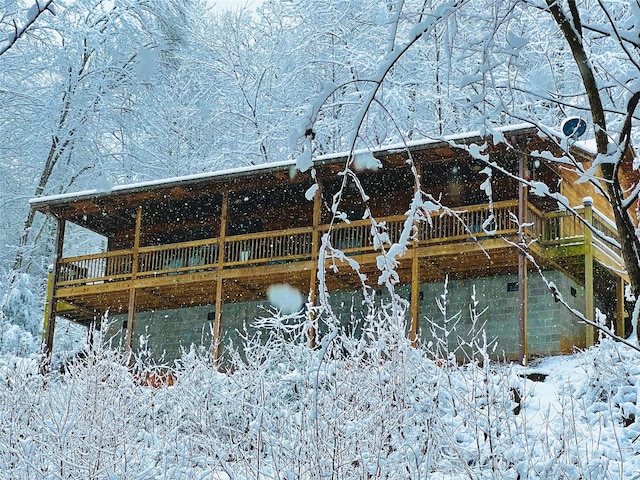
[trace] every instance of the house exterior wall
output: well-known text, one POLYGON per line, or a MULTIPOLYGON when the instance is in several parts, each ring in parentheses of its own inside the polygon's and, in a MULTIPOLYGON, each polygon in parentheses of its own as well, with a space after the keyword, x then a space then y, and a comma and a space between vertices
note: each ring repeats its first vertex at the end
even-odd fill
MULTIPOLYGON (((487 340, 497 343, 490 351, 493 358, 517 359, 519 354, 519 295, 512 285, 517 284, 517 274, 448 281, 447 287, 447 318, 459 315, 455 331, 447 337, 449 352, 455 351, 459 338, 470 342, 472 327, 470 309, 474 285, 478 312, 482 312, 476 325, 477 330, 484 324, 487 340)), ((191 344, 209 347, 211 340, 211 328, 215 306, 210 305, 186 309, 138 313, 136 317, 136 348, 138 348, 140 335, 145 335, 148 349, 156 361, 171 362, 180 356, 181 348, 189 348, 191 344)), ((538 274, 530 273, 528 281, 528 331, 529 353, 533 356, 569 353, 574 346, 584 346, 586 330, 562 304, 555 302, 546 285, 538 274)), ((265 300, 225 304, 223 314, 223 341, 226 346, 231 342, 237 346, 241 344, 241 332, 247 327, 249 334, 256 332, 251 326, 254 318, 269 317, 269 303, 265 300)), ((437 304, 444 291, 443 283, 421 284, 419 335, 420 341, 436 343, 431 324, 443 326, 443 315, 437 304)), ((362 294, 358 292, 339 291, 331 294, 331 305, 343 327, 358 330, 357 319, 361 319, 362 294)), ((562 273, 551 270, 544 273, 547 280, 553 282, 571 307, 584 311, 584 289, 562 273)), ((384 288, 376 292, 376 305, 388 302, 389 297, 384 288)), ((396 289, 402 298, 410 299, 410 287, 405 285, 396 289)), ((121 326, 126 316, 116 316, 115 328, 121 326)), ((461 349, 456 353, 460 360, 465 357, 461 349)), ((455 321, 449 323, 449 330, 455 321)))
MULTIPOLYGON (((144 347, 155 362, 170 364, 176 359, 180 357, 182 348, 189 349, 191 345, 210 347, 211 341, 211 328, 212 320, 208 319, 209 313, 216 309, 212 306, 202 306, 182 309, 142 312, 136 314, 133 348, 135 352, 140 353, 141 342, 140 337, 145 336, 144 347)), ((126 330, 127 314, 111 315, 112 326, 110 332, 110 337, 114 343, 124 342, 124 334, 126 330)))
MULTIPOLYGON (((469 308, 472 302, 473 287, 475 286, 476 312, 483 312, 476 325, 478 329, 484 322, 487 341, 495 339, 496 345, 492 357, 514 359, 519 357, 519 333, 518 329, 520 312, 518 291, 507 287, 517 285, 518 279, 517 274, 510 274, 456 281, 450 281, 447 286, 447 316, 450 318, 460 311, 460 318, 455 333, 449 336, 449 350, 453 352, 457 343, 456 336, 460 335, 464 341, 469 341, 471 337, 472 322, 469 308)), ((586 333, 584 324, 579 324, 573 316, 562 304, 555 302, 546 285, 538 274, 530 273, 528 277, 528 341, 529 353, 533 356, 569 353, 573 346, 584 346, 586 333)), ((443 324, 443 316, 435 300, 443 295, 444 289, 443 284, 421 284, 420 290, 423 296, 420 307, 420 338, 426 341, 433 340, 429 320, 439 326, 443 324)), ((553 282, 571 307, 584 311, 584 289, 562 273, 550 270, 543 273, 547 280, 553 282), (575 296, 571 294, 573 288, 575 296)))

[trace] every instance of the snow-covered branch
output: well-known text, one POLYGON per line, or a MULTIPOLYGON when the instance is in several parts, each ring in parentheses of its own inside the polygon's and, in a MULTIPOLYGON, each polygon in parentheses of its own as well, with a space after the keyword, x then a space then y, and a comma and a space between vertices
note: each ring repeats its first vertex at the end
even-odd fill
POLYGON ((34 26, 40 16, 47 11, 55 15, 53 0, 36 0, 28 10, 26 20, 23 24, 16 19, 10 21, 4 45, 0 46, 0 56, 7 52, 11 48, 12 48, 21 37, 26 34, 28 30, 34 26))

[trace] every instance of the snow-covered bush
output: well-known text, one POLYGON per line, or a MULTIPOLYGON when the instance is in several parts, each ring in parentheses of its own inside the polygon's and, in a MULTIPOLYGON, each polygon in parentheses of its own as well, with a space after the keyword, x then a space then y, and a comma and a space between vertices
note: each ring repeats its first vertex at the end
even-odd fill
POLYGON ((0 310, 0 353, 14 354, 16 355, 27 356, 37 351, 37 347, 40 343, 31 334, 17 325, 13 325, 7 321, 4 313, 0 310))
POLYGON ((20 327, 35 336, 39 335, 42 330, 42 306, 41 295, 37 293, 40 289, 38 286, 34 285, 30 276, 26 274, 19 274, 18 278, 11 286, 3 302, 3 310, 7 320, 12 324, 20 327))
POLYGON ((491 362, 482 342, 476 342, 470 363, 443 362, 424 346, 413 347, 405 336, 403 311, 377 307, 358 320, 362 325, 361 334, 355 337, 315 312, 323 334, 316 348, 308 348, 309 317, 278 314, 259 320, 262 335, 247 337, 240 350, 228 356, 223 370, 213 368, 209 351, 192 347, 170 369, 172 385, 152 389, 147 381, 167 372, 169 365, 144 369, 138 361, 129 366, 124 354, 101 340, 107 329, 93 335, 95 342, 62 369, 41 377, 36 361, 5 355, 0 360, 0 478, 24 479, 45 478, 85 479, 272 478, 296 479, 335 478, 536 479, 559 478, 632 478, 640 467, 640 425, 636 419, 640 359, 635 352, 610 341, 571 357, 545 359, 530 367, 491 362))
POLYGON ((10 289, 6 290, 2 286, 10 283, 7 278, 0 278, 0 304, 0 353, 10 353, 20 355, 26 355, 38 352, 40 343, 41 323, 43 317, 41 303, 34 292, 39 290, 33 283, 29 275, 21 273, 10 289))

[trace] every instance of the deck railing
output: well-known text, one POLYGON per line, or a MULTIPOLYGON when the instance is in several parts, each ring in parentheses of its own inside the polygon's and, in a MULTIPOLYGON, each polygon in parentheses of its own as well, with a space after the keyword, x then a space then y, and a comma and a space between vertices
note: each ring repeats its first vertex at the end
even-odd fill
MULTIPOLYGON (((373 251, 374 247, 374 240, 371 233, 372 225, 371 220, 358 220, 342 223, 335 224, 331 230, 330 235, 330 242, 333 247, 347 254, 352 254, 367 251, 373 251)), ((386 234, 391 242, 397 242, 400 238, 401 234, 406 218, 404 215, 398 215, 376 220, 380 227, 386 234)), ((329 226, 321 226, 320 231, 325 234, 329 229, 329 226)))
POLYGON ((133 259, 133 250, 128 250, 116 251, 66 258, 61 258, 57 282, 58 285, 70 285, 80 283, 97 283, 112 280, 122 280, 130 278, 132 269, 133 259))
MULTIPOLYGON (((222 264, 226 268, 278 264, 312 259, 312 226, 287 230, 271 231, 225 237, 222 257, 219 239, 215 238, 167 245, 142 247, 138 249, 136 276, 143 277, 199 272, 217 269, 222 264)), ((491 209, 486 204, 460 208, 453 212, 437 212, 431 215, 431 222, 422 222, 418 227, 417 239, 420 245, 462 241, 494 235, 506 235, 518 233, 517 221, 518 203, 514 200, 494 203, 491 209)), ((68 286, 127 280, 133 277, 134 250, 124 250, 60 259, 57 286, 68 286)), ((527 203, 526 232, 530 238, 536 238, 542 245, 557 245, 568 242, 583 241, 584 223, 568 212, 543 213, 527 203)), ((332 226, 330 239, 333 246, 349 255, 374 251, 370 220, 365 219, 332 226)), ((384 230, 392 243, 399 241, 407 216, 397 215, 376 220, 384 223, 384 230)), ((616 229, 609 220, 594 209, 593 226, 608 237, 616 239, 616 229)), ((318 228, 321 234, 330 230, 326 224, 318 228)), ((594 242, 607 243, 594 234, 594 242)), ((613 255, 619 254, 615 248, 608 246, 613 255)))
POLYGON ((251 234, 232 236, 225 238, 225 249, 224 264, 233 266, 240 265, 268 263, 279 263, 310 258, 312 249, 312 241, 311 230, 305 227, 283 231, 270 231, 251 234))
POLYGON ((214 268, 219 263, 219 248, 217 239, 209 239, 204 240, 159 246, 141 247, 139 251, 138 262, 138 275, 142 276, 157 275, 161 273, 175 273, 185 271, 201 270, 214 268))
POLYGON ((444 239, 451 241, 475 237, 513 233, 517 232, 517 224, 512 219, 517 218, 518 208, 518 201, 513 200, 509 201, 496 202, 490 207, 486 204, 470 206, 453 210, 449 213, 432 215, 431 224, 421 223, 419 230, 419 241, 429 243, 439 242, 444 239))
MULTIPOLYGON (((584 242, 585 227, 584 206, 579 206, 574 209, 578 216, 567 210, 543 213, 528 203, 527 208, 527 220, 528 226, 527 231, 530 237, 538 240, 541 245, 546 247, 573 244, 579 244, 584 242)), ((619 237, 614 223, 603 214, 596 209, 592 207, 592 223, 593 231, 592 240, 595 247, 611 256, 620 258, 619 237)))

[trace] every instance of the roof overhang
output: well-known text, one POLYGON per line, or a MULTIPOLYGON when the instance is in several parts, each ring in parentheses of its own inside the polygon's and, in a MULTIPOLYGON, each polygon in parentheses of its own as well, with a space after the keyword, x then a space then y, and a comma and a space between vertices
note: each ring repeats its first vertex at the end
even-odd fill
MULTIPOLYGON (((311 181, 309 172, 297 172, 294 160, 231 169, 117 186, 101 190, 97 189, 35 198, 30 200, 31 209, 76 223, 99 233, 106 234, 111 227, 103 226, 102 231, 87 218, 101 212, 113 216, 111 223, 131 222, 132 210, 147 203, 156 203, 185 196, 210 195, 226 190, 240 190, 283 181, 302 183, 311 181)), ((379 159, 384 159, 390 166, 394 161, 396 166, 406 164, 407 151, 415 158, 422 155, 445 160, 466 154, 463 149, 457 148, 455 144, 468 145, 486 141, 489 136, 474 132, 437 139, 430 139, 391 145, 371 150, 359 150, 351 153, 345 152, 321 156, 314 159, 314 167, 320 171, 326 168, 340 170, 348 158, 361 153, 371 153, 379 159)), ((539 129, 528 124, 504 127, 498 131, 509 142, 522 139, 538 139, 542 145, 546 141, 539 134, 539 129)), ((584 148, 585 154, 590 149, 584 148)))

